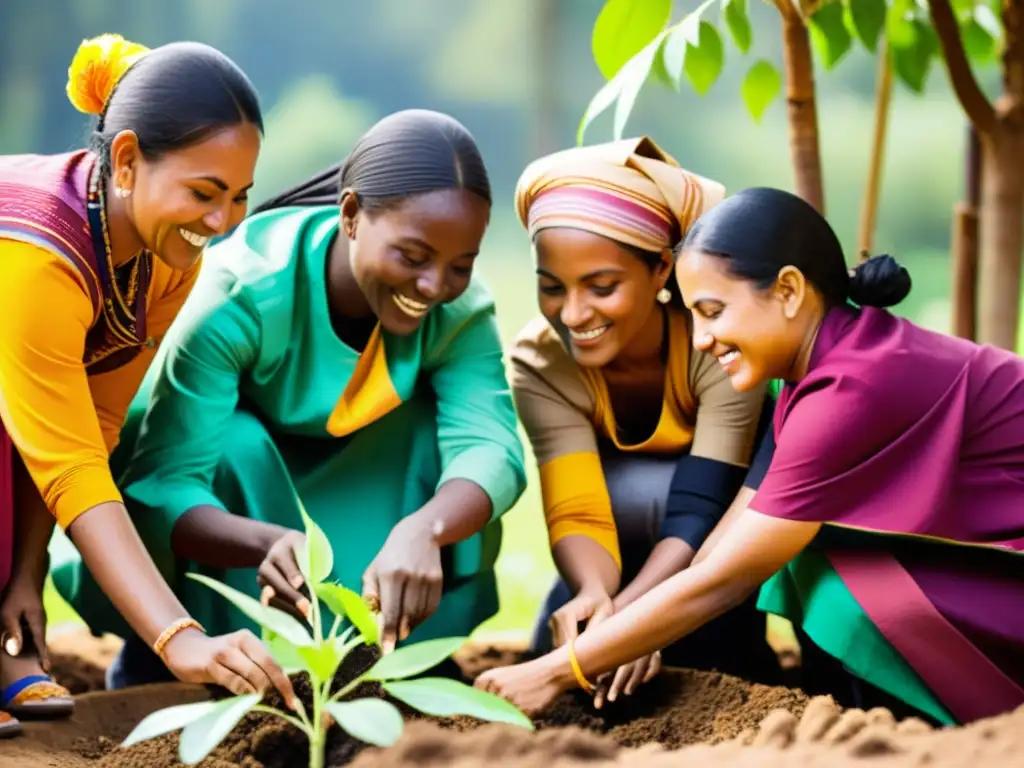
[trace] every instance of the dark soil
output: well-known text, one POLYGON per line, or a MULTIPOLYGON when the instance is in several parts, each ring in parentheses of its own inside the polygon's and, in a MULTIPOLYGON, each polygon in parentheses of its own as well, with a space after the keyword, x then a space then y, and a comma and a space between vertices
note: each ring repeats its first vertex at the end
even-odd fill
MULTIPOLYGON (((783 708, 799 717, 808 701, 804 695, 789 689, 752 685, 727 675, 689 671, 667 671, 643 688, 643 696, 626 697, 598 712, 584 694, 567 694, 534 723, 541 732, 541 744, 563 755, 605 757, 621 746, 630 747, 653 742, 671 748, 703 742, 714 743, 734 738, 754 727, 773 709, 783 708)), ((268 715, 258 714, 247 717, 200 767, 205 768, 288 768, 308 764, 308 745, 305 736, 287 724, 268 715)), ((426 729, 411 729, 404 739, 401 751, 425 760, 431 755, 442 763, 450 753, 451 731, 464 732, 480 730, 481 723, 468 717, 433 721, 426 729), (419 732, 423 739, 409 739, 419 732)), ((109 752, 97 768, 177 768, 177 735, 170 735, 123 750, 109 752)), ((333 768, 349 763, 367 747, 335 726, 328 733, 326 764, 333 768)), ((337 686, 368 669, 376 659, 375 650, 362 646, 348 658, 338 676, 337 686)), ((514 660, 505 653, 486 649, 480 656, 460 659, 461 668, 474 671, 514 660)), ((485 739, 498 732, 500 741, 512 748, 528 733, 510 726, 486 725, 485 739)), ((356 692, 357 696, 382 695, 378 686, 369 683, 356 692)), ((309 702, 309 689, 304 678, 297 678, 298 691, 305 704, 309 702)), ((410 721, 418 720, 416 712, 397 704, 410 721)), ((277 695, 266 700, 270 706, 282 706, 277 695)))

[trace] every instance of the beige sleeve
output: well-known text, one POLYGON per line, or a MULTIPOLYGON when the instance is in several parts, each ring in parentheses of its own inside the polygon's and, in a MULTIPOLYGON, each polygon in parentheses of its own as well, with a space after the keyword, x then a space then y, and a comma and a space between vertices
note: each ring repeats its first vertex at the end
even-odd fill
POLYGON ((621 568, 617 531, 600 460, 594 426, 588 418, 589 395, 571 360, 557 346, 557 339, 545 338, 546 330, 528 326, 527 331, 516 342, 510 356, 510 379, 518 415, 526 431, 538 464, 545 517, 552 546, 567 536, 582 535, 592 539, 605 549, 621 568))
POLYGON ((697 403, 697 416, 691 454, 747 468, 751 462, 758 423, 763 406, 767 385, 760 385, 747 392, 739 392, 734 389, 728 376, 714 357, 705 352, 692 349, 689 374, 691 390, 697 403))

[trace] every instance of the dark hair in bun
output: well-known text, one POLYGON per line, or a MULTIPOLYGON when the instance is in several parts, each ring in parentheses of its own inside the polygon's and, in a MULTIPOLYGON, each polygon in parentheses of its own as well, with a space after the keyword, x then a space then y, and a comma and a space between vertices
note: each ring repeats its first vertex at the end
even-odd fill
POLYGON ((751 281, 763 289, 771 286, 782 268, 788 265, 798 268, 821 293, 830 307, 850 301, 860 306, 893 307, 909 294, 912 285, 909 273, 890 256, 880 255, 870 259, 851 270, 847 267, 840 242, 825 218, 811 204, 788 192, 772 188, 750 188, 728 198, 700 218, 689 231, 677 250, 695 250, 727 259, 731 274, 751 281))

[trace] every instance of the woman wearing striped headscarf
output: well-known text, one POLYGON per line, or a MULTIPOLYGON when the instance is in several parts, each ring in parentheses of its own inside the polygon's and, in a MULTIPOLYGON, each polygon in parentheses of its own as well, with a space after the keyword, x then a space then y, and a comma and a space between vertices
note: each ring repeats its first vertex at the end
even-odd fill
MULTIPOLYGON (((725 197, 722 185, 684 170, 648 137, 562 151, 534 162, 523 172, 516 189, 517 212, 535 247, 540 315, 519 333, 511 354, 511 376, 517 407, 538 462, 549 539, 560 576, 543 607, 533 642, 537 653, 574 638, 582 622, 593 626, 687 565, 751 474, 763 474, 763 469, 749 467, 757 437, 770 419, 763 386, 742 394, 734 390, 716 358, 692 348, 691 323, 672 276, 672 249, 698 217, 725 197)), ((665 653, 669 662, 727 671, 753 679, 770 680, 779 668, 765 637, 765 618, 750 600, 665 653)), ((661 653, 619 669, 595 694, 598 707, 658 673, 661 653)))

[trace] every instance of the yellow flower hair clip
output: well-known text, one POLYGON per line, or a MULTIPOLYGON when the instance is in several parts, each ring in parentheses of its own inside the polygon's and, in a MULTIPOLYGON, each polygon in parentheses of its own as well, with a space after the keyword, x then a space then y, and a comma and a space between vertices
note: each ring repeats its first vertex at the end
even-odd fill
POLYGON ((98 115, 102 113, 110 96, 119 80, 131 66, 148 53, 150 49, 142 45, 128 41, 116 34, 104 34, 97 37, 83 41, 79 47, 68 70, 67 95, 73 106, 81 112, 98 115))

